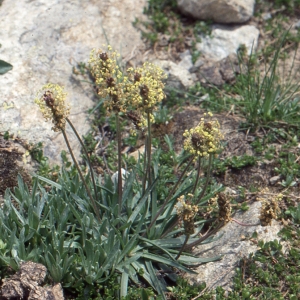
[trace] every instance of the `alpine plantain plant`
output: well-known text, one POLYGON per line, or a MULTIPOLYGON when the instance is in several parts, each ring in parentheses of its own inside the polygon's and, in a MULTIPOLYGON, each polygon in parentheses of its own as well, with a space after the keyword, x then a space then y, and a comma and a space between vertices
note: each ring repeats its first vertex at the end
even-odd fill
POLYGON ((178 178, 171 183, 166 183, 156 155, 152 154, 151 124, 154 120, 153 112, 164 97, 162 80, 164 76, 162 70, 149 63, 140 68, 129 69, 125 75, 118 67, 116 61, 117 54, 109 46, 107 51, 92 52, 90 61, 91 67, 99 93, 103 98, 108 112, 116 116, 118 152, 118 173, 116 181, 110 175, 96 176, 86 154, 87 163, 91 171, 85 175, 77 162, 69 144, 65 128, 66 124, 70 125, 83 147, 84 145, 75 128, 68 118, 69 108, 63 88, 53 84, 48 84, 42 88, 35 100, 47 120, 52 120, 54 130, 62 133, 74 162, 72 171, 62 167, 57 183, 37 174, 32 188, 28 188, 19 176, 18 185, 13 191, 6 191, 4 203, 0 211, 0 264, 17 269, 21 261, 29 260, 45 264, 54 282, 61 282, 65 288, 74 289, 84 286, 102 285, 113 277, 119 279, 120 289, 115 298, 126 297, 129 285, 141 286, 146 283, 165 299, 168 283, 176 280, 176 270, 193 273, 190 267, 218 259, 220 257, 202 258, 193 256, 190 250, 205 240, 206 243, 213 238, 213 234, 229 220, 230 209, 211 222, 211 229, 199 239, 199 234, 206 221, 197 212, 213 197, 221 191, 222 187, 210 183, 212 160, 220 148, 221 133, 219 124, 210 113, 204 115, 197 126, 185 132, 184 155, 179 156, 178 178), (121 150, 120 119, 126 117, 132 121, 136 130, 143 130, 146 137, 145 153, 140 155, 135 167, 127 171, 123 177, 121 150), (166 185, 167 194, 160 195, 162 183, 166 185), (46 190, 41 181, 51 187, 46 190), (204 171, 207 178, 200 177, 204 171))

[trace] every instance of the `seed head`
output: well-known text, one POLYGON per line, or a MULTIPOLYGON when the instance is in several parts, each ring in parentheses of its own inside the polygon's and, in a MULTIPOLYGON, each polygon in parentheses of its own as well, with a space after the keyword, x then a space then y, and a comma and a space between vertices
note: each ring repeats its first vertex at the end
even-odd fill
POLYGON ((36 104, 38 104, 43 115, 46 120, 47 121, 51 119, 54 125, 52 128, 55 132, 65 129, 66 118, 68 117, 70 109, 69 105, 66 101, 66 93, 64 92, 64 88, 56 84, 49 83, 43 86, 38 93, 36 99, 34 100, 36 104))
POLYGON ((190 201, 193 197, 192 193, 187 195, 187 196, 189 200, 186 200, 184 195, 180 196, 177 200, 178 200, 178 205, 175 206, 177 210, 177 214, 179 218, 180 221, 184 223, 185 234, 189 234, 187 235, 193 234, 195 230, 194 219, 198 211, 198 206, 194 205, 191 205, 191 201, 190 201))
POLYGON ((230 221, 231 217, 231 207, 230 202, 227 195, 224 193, 219 193, 218 196, 217 203, 218 201, 219 211, 219 215, 218 217, 219 221, 223 221, 226 223, 230 221))
POLYGON ((124 93, 125 85, 128 80, 127 76, 124 76, 118 65, 117 60, 120 55, 116 51, 112 51, 111 46, 107 46, 107 52, 100 50, 96 51, 95 49, 91 52, 89 61, 91 68, 91 72, 95 80, 97 87, 98 95, 103 98, 107 98, 104 104, 109 112, 113 112, 118 113, 125 110, 125 100, 126 96, 124 93))
POLYGON ((140 110, 146 112, 151 112, 156 108, 154 107, 166 97, 163 91, 164 85, 162 81, 165 77, 163 70, 156 66, 150 63, 145 63, 142 67, 136 69, 130 68, 127 71, 130 82, 127 86, 127 90, 129 95, 128 99, 129 105, 135 107, 140 110))
POLYGON ((266 199, 259 199, 263 202, 262 203, 260 214, 260 218, 261 224, 262 226, 266 226, 271 225, 272 221, 272 219, 276 219, 278 214, 280 210, 278 204, 278 202, 282 200, 282 194, 278 194, 275 198, 270 199, 264 198, 266 199))

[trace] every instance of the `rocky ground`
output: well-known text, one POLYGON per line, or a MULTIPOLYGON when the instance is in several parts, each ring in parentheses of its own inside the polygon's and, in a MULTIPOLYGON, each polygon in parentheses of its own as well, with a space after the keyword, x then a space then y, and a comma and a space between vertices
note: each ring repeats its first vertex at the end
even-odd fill
MULTIPOLYGON (((265 24, 268 18, 275 18, 284 9, 276 9, 271 5, 257 4, 256 11, 262 6, 262 13, 254 15, 250 8, 234 22, 220 20, 221 16, 217 15, 212 26, 212 38, 202 37, 202 41, 197 43, 196 49, 202 53, 194 62, 191 44, 195 36, 187 34, 184 40, 171 41, 172 34, 159 34, 156 42, 152 45, 140 38, 140 32, 130 24, 137 17, 143 20, 142 9, 146 5, 145 1, 128 2, 132 9, 122 3, 97 3, 91 0, 89 4, 83 4, 79 1, 74 4, 65 4, 60 1, 50 1, 46 4, 28 4, 16 7, 13 0, 4 0, 0 9, 0 14, 5 15, 5 29, 2 33, 2 57, 14 65, 13 71, 3 76, 4 88, 1 102, 0 145, 0 191, 2 195, 7 187, 11 189, 16 183, 16 174, 21 173, 29 183, 31 173, 36 166, 29 154, 32 149, 32 144, 42 140, 45 146, 44 154, 57 164, 62 148, 62 139, 50 130, 51 126, 44 123, 33 102, 34 94, 37 88, 45 82, 55 80, 66 85, 71 97, 72 110, 71 118, 76 121, 82 135, 90 129, 86 110, 93 107, 93 90, 70 73, 79 61, 86 61, 91 47, 98 47, 105 42, 103 31, 105 31, 111 44, 120 49, 126 65, 134 65, 147 60, 158 62, 168 73, 167 87, 185 91, 197 82, 201 82, 204 86, 214 86, 221 91, 224 84, 234 84, 236 74, 240 71, 234 55, 244 37, 247 50, 257 46, 258 51, 271 45, 275 39, 273 30, 266 30, 265 24), (26 13, 30 18, 21 26, 17 25, 26 13), (4 137, 7 134, 11 136, 8 142, 4 137)), ((235 269, 241 259, 258 249, 257 240, 261 239, 267 241, 278 239, 278 233, 283 226, 282 222, 274 220, 271 226, 265 227, 258 225, 259 221, 260 204, 258 200, 263 189, 271 198, 281 192, 288 195, 281 204, 282 210, 292 203, 298 203, 300 194, 299 175, 295 174, 296 184, 290 187, 283 187, 281 178, 274 170, 278 165, 277 159, 286 142, 283 138, 276 138, 271 145, 275 150, 274 159, 263 159, 262 154, 255 165, 250 164, 240 168, 230 167, 223 172, 213 174, 217 181, 225 186, 238 207, 244 202, 250 207, 246 212, 237 211, 234 218, 245 224, 255 224, 247 228, 234 222, 225 225, 219 233, 223 237, 214 243, 197 247, 196 252, 203 256, 223 255, 222 260, 198 267, 198 275, 189 279, 193 282, 205 281, 210 289, 218 285, 230 290, 235 269), (253 231, 258 233, 257 239, 252 239, 253 231)), ((234 156, 258 156, 253 144, 253 140, 267 136, 267 131, 263 129, 253 131, 241 130, 240 125, 246 120, 233 105, 229 111, 215 113, 225 136, 224 150, 219 158, 223 161, 234 156)), ((174 115, 168 124, 163 124, 156 130, 158 135, 164 133, 173 134, 175 150, 181 150, 183 141, 182 134, 184 130, 197 124, 204 111, 197 103, 189 103, 188 92, 185 96, 185 103, 180 105, 173 111, 174 115)), ((284 75, 293 63, 299 65, 299 53, 294 61, 292 50, 294 46, 292 42, 285 45, 289 57, 281 67, 280 73, 284 75)), ((281 32, 291 26, 291 31, 297 32, 299 16, 297 11, 281 22, 281 32)), ((299 163, 299 144, 289 149, 299 163)), ((183 19, 183 27, 187 22, 191 12, 186 11, 183 19)), ((231 19, 240 16, 232 14, 231 19)), ((264 62, 260 68, 264 72, 264 62)), ((297 81, 296 73, 292 78, 297 81)), ((76 145, 79 156, 80 149, 76 145)))

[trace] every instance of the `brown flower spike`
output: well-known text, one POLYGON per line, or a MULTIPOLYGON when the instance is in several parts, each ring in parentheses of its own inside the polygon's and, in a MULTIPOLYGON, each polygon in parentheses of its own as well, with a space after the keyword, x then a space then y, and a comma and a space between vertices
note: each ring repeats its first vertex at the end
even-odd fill
MULTIPOLYGON (((176 206, 177 212, 178 218, 179 216, 180 221, 183 221, 184 229, 184 231, 186 235, 190 235, 194 233, 195 231, 194 219, 198 211, 198 207, 195 205, 191 205, 190 201, 185 199, 184 194, 177 199, 179 203, 176 206)), ((194 196, 191 194, 186 195, 190 198, 194 196)))
POLYGON ((69 105, 66 101, 66 94, 61 86, 54 84, 49 83, 43 86, 39 92, 37 98, 34 100, 36 104, 38 104, 43 115, 46 120, 47 121, 51 119, 54 125, 51 129, 57 132, 65 129, 66 119, 68 117, 70 110, 69 105))

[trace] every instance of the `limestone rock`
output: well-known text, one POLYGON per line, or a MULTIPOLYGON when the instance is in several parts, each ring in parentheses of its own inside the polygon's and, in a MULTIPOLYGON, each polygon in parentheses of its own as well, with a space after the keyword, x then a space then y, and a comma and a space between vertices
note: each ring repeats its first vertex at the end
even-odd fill
POLYGON ((281 225, 272 219, 272 226, 261 227, 259 218, 261 203, 259 202, 254 202, 250 207, 248 211, 235 214, 234 218, 243 223, 248 224, 254 224, 254 226, 242 226, 234 222, 231 222, 225 225, 216 235, 218 239, 210 243, 204 244, 197 247, 193 251, 197 256, 206 258, 220 255, 222 256, 221 260, 201 265, 195 270, 199 275, 187 275, 190 281, 197 283, 205 282, 209 288, 218 286, 222 286, 226 289, 230 289, 232 282, 231 280, 235 274, 235 269, 238 263, 245 255, 247 258, 250 253, 255 253, 258 249, 258 245, 251 238, 253 233, 256 231, 258 236, 256 240, 262 240, 266 242, 272 241, 280 238, 276 235, 281 229, 281 225))
POLYGON ((189 67, 192 67, 189 63, 187 64, 183 62, 178 64, 175 63, 171 61, 158 61, 160 62, 156 63, 160 65, 162 69, 164 69, 168 77, 166 84, 169 88, 170 87, 180 90, 181 89, 186 89, 192 86, 193 85, 196 78, 194 75, 189 72, 189 67))
POLYGON ((235 54, 241 45, 245 45, 248 55, 256 49, 258 41, 259 34, 259 30, 255 26, 249 25, 239 26, 234 27, 224 26, 213 26, 211 36, 202 37, 201 42, 196 45, 197 50, 201 52, 207 59, 218 61, 224 58, 233 53, 235 54))
POLYGON ((211 20, 218 23, 228 24, 233 23, 243 23, 249 20, 253 14, 254 8, 255 0, 178 0, 178 7, 181 12, 186 15, 191 16, 196 19, 207 20, 211 20))
MULTIPOLYGON (((66 149, 62 135, 51 131, 52 124, 45 122, 38 108, 33 102, 36 92, 45 84, 49 82, 64 85, 72 108, 70 118, 78 130, 80 135, 85 134, 89 129, 87 110, 93 106, 93 94, 89 85, 81 82, 76 78, 72 76, 72 67, 82 61, 87 62, 92 48, 99 48, 108 42, 119 52, 125 60, 131 60, 142 46, 140 33, 131 25, 135 18, 142 15, 146 0, 111 0, 107 1, 85 0, 66 1, 62 0, 51 0, 21 1, 16 5, 15 0, 5 0, 0 7, 0 21, 1 59, 13 64, 13 70, 1 76, 0 123, 0 133, 7 131, 32 143, 43 142, 45 149, 44 154, 49 157, 51 162, 60 163, 61 150, 66 149)), ((70 140, 72 147, 78 156, 80 147, 74 135, 70 135, 70 140)))
POLYGON ((187 50, 185 51, 179 55, 179 56, 181 60, 178 64, 178 66, 182 67, 188 70, 190 70, 193 66, 192 59, 192 55, 191 55, 189 50, 187 50))

